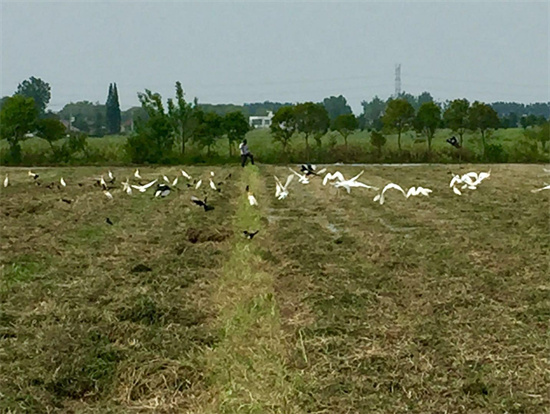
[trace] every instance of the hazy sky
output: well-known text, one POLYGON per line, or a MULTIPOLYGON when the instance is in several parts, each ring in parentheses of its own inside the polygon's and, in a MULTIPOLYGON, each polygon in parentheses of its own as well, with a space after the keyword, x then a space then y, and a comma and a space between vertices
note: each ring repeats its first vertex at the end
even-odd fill
POLYGON ((272 101, 289 102, 320 101, 327 96, 343 94, 357 114, 360 110, 360 102, 378 95, 384 99, 394 93, 395 64, 401 63, 401 89, 415 95, 427 90, 438 100, 461 98, 488 102, 499 101, 537 102, 549 100, 549 2, 292 2, 130 2, 126 1, 94 2, 30 2, 1 0, 2 96, 13 94, 18 84, 33 75, 50 83, 52 95, 50 108, 57 111, 70 101, 84 100, 105 102, 110 81, 117 83, 122 110, 139 104, 136 93, 146 88, 162 94, 164 100, 174 95, 174 81, 181 81, 188 98, 198 97, 201 103, 236 103, 272 101))

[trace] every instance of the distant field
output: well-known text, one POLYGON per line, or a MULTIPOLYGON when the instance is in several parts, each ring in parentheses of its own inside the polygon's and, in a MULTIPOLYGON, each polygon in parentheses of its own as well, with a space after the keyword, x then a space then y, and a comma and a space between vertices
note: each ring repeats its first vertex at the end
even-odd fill
MULTIPOLYGON (((87 164, 108 165, 122 165, 129 162, 125 155, 124 148, 126 141, 126 136, 108 136, 100 138, 89 138, 88 143, 94 154, 87 164)), ((256 129, 247 134, 249 146, 258 159, 270 163, 279 163, 281 148, 279 144, 273 142, 272 137, 268 129, 256 129)), ((206 151, 201 151, 192 145, 188 145, 189 158, 188 162, 206 162, 211 164, 227 163, 229 155, 227 139, 220 139, 212 149, 215 155, 211 157, 206 157, 206 151), (204 155, 198 157, 199 152, 204 155)), ((46 141, 38 138, 27 139, 22 144, 22 151, 26 159, 30 161, 30 165, 44 164, 44 154, 48 154, 50 150, 49 145, 46 141)), ((523 130, 520 128, 496 130, 487 142, 501 144, 506 152, 513 151, 514 146, 523 136, 523 130)), ((402 149, 414 153, 424 153, 427 149, 427 145, 424 139, 411 130, 402 134, 402 149)), ((375 154, 377 149, 370 145, 370 135, 368 131, 359 131, 349 136, 348 141, 350 148, 355 148, 375 154)), ((452 149, 445 139, 455 135, 452 131, 445 129, 438 131, 433 141, 433 151, 452 149)), ((481 155, 482 149, 479 134, 475 133, 466 133, 464 139, 464 148, 481 155)), ((329 146, 331 141, 337 147, 339 152, 343 152, 344 139, 337 133, 329 132, 322 139, 324 150, 330 152, 329 146)), ((290 149, 299 159, 304 151, 305 146, 303 137, 295 136, 290 144, 290 149)), ((396 153, 398 149, 397 142, 397 135, 391 133, 387 138, 387 143, 384 148, 384 153, 396 153)), ((0 153, 7 153, 9 147, 4 139, 0 144, 0 153)), ((310 144, 312 150, 316 150, 316 143, 312 138, 310 144)), ((353 154, 347 154, 343 158, 353 158, 353 154)), ((238 155, 234 155, 232 160, 238 162, 238 155)))
MULTIPOLYGON (((171 180, 179 175, 179 183, 166 199, 155 199, 150 191, 129 196, 121 191, 120 182, 133 174, 133 168, 111 168, 116 178, 111 202, 95 184, 94 178, 108 173, 106 167, 38 168, 40 186, 35 185, 24 168, 0 168, 0 179, 9 174, 11 185, 0 190, 0 413, 179 413, 549 413, 550 353, 549 211, 550 191, 531 193, 550 179, 540 166, 502 164, 498 165, 366 166, 362 181, 380 187, 391 181, 406 187, 419 185, 433 189, 431 196, 405 199, 397 193, 388 193, 384 206, 373 202, 374 190, 352 189, 351 195, 313 179, 309 185, 292 182, 288 200, 275 200, 274 173, 284 180, 289 172, 286 167, 265 165, 241 167, 185 167, 187 172, 204 183, 199 191, 187 186, 177 167, 139 168, 145 181, 167 175, 171 180), (447 186, 452 174, 472 171, 492 171, 478 189, 457 197, 447 186), (192 195, 206 196, 215 210, 207 212, 189 202, 192 195), (248 205, 245 189, 248 184, 260 203, 258 208, 248 205), (220 188, 220 193, 207 187, 211 170, 220 188), (260 230, 251 241, 242 237, 242 230, 260 230), (56 188, 61 176, 67 181, 67 188, 56 188)), ((340 167, 346 177, 360 172, 360 167, 340 167)))

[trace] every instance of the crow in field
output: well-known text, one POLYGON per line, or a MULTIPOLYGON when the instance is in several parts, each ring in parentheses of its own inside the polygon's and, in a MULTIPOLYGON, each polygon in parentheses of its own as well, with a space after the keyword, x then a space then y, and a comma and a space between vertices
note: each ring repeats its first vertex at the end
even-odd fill
POLYGON ((112 225, 113 225, 113 223, 108 216, 105 221, 106 221, 107 224, 112 225))
POLYGON ((204 201, 197 198, 198 197, 192 196, 191 199, 192 202, 200 207, 203 207, 205 211, 206 212, 214 209, 215 208, 207 204, 207 197, 205 197, 204 201))
POLYGON ((66 202, 64 203, 71 204, 72 202, 72 200, 64 198, 62 198, 61 201, 66 202))
POLYGON ((251 239, 260 231, 258 230, 254 232, 250 232, 246 230, 243 232, 244 237, 248 239, 251 239))

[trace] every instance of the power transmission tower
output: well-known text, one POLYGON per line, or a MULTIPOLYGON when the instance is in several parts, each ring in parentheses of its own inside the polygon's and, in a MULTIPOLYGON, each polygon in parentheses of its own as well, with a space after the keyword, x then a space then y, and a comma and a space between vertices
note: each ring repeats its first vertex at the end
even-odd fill
POLYGON ((395 96, 396 98, 400 95, 401 91, 401 64, 396 64, 395 67, 395 96))

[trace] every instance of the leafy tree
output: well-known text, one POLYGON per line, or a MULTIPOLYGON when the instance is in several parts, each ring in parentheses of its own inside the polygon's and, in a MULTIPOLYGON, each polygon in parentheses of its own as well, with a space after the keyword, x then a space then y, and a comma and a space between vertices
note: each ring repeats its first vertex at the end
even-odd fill
POLYGON ((378 156, 381 157, 382 149, 383 146, 385 145, 387 141, 385 136, 380 132, 376 131, 372 131, 371 134, 370 138, 371 144, 377 148, 378 152, 378 156))
POLYGON ((396 131, 398 135, 398 147, 401 152, 401 134, 409 128, 413 121, 415 115, 413 106, 405 99, 393 99, 388 102, 385 113, 382 119, 384 126, 388 129, 396 131))
POLYGON ((47 106, 51 98, 51 89, 49 84, 41 79, 40 78, 30 77, 29 79, 24 81, 17 86, 16 94, 21 95, 28 98, 33 98, 39 115, 40 117, 44 115, 47 106))
POLYGON ((78 101, 78 102, 66 104, 61 111, 58 112, 58 116, 63 120, 70 121, 72 126, 73 126, 84 132, 88 132, 93 136, 103 136, 107 128, 105 120, 106 106, 97 102, 93 103, 89 101, 78 101))
POLYGON ((109 85, 109 90, 107 100, 105 105, 106 111, 106 116, 107 130, 109 134, 119 134, 121 129, 121 114, 119 101, 117 88, 116 83, 109 85))
POLYGON ((344 115, 340 115, 334 120, 332 124, 331 129, 340 133, 344 139, 346 150, 348 146, 347 140, 349 135, 355 131, 358 127, 358 123, 357 119, 354 114, 346 114, 344 115))
POLYGON ((428 152, 431 152, 431 146, 434 135, 441 122, 441 110, 439 106, 432 101, 422 103, 417 113, 414 122, 414 126, 417 132, 421 132, 426 136, 428 145, 428 152))
POLYGON ((330 122, 328 114, 323 105, 310 102, 299 104, 294 108, 297 131, 304 134, 306 146, 306 156, 309 162, 309 145, 308 138, 313 136, 320 143, 320 137, 327 131, 330 122))
POLYGON ((372 128, 376 128, 378 122, 384 112, 386 105, 384 101, 377 96, 376 96, 369 102, 363 101, 361 103, 363 107, 363 115, 365 122, 365 126, 372 128))
POLYGON ((225 115, 222 123, 223 131, 225 131, 228 140, 229 150, 229 155, 233 157, 233 149, 234 143, 243 139, 250 128, 247 120, 244 115, 241 111, 234 111, 236 112, 231 112, 225 115))
MULTIPOLYGON (((415 96, 407 92, 403 91, 399 95, 394 98, 397 99, 401 99, 406 101, 415 109, 415 111, 418 106, 418 104, 417 100, 415 96)), ((392 98, 389 99, 392 100, 392 98)))
POLYGON ((50 144, 51 148, 55 151, 53 143, 58 140, 66 136, 66 129, 64 124, 56 119, 50 118, 46 118, 38 121, 36 126, 37 134, 39 137, 45 140, 50 144))
POLYGON ((432 96, 429 92, 424 91, 418 96, 416 100, 416 104, 415 109, 419 109, 424 103, 434 102, 434 100, 432 96))
POLYGON ((181 146, 181 153, 185 154, 186 143, 191 139, 198 124, 195 114, 198 108, 198 102, 195 100, 194 104, 187 102, 184 97, 184 92, 181 84, 178 80, 176 83, 176 95, 175 104, 172 99, 168 99, 168 112, 171 122, 175 139, 181 146))
POLYGON ((198 145, 203 148, 207 147, 207 155, 211 155, 211 148, 215 143, 223 134, 223 125, 222 127, 223 118, 215 112, 204 113, 201 109, 197 114, 198 124, 195 134, 193 138, 198 145))
POLYGON ((274 114, 270 128, 273 137, 273 141, 281 143, 283 148, 283 152, 286 154, 289 143, 297 128, 295 112, 293 106, 283 106, 274 114))
POLYGON ((331 122, 335 120, 338 116, 343 115, 352 114, 351 107, 348 105, 345 97, 341 95, 337 96, 339 97, 332 96, 323 100, 323 105, 328 113, 331 122))
POLYGON ((466 131, 469 126, 469 119, 468 117, 470 104, 468 100, 464 99, 456 99, 451 101, 444 112, 443 117, 448 127, 459 135, 459 140, 461 147, 463 144, 463 137, 466 131))
POLYGON ((524 133, 525 137, 536 143, 540 143, 542 148, 543 152, 547 152, 547 145, 550 140, 550 121, 546 121, 540 126, 539 126, 525 130, 524 133))
POLYGON ((134 135, 130 136, 127 141, 126 150, 133 163, 159 163, 168 159, 172 154, 174 143, 174 137, 171 122, 168 116, 165 112, 160 94, 152 92, 146 89, 144 93, 138 93, 138 97, 143 109, 147 112, 148 118, 146 121, 141 119, 136 122, 134 135))
POLYGON ((495 129, 499 127, 500 123, 497 112, 490 106, 482 102, 475 101, 470 108, 468 112, 468 116, 470 125, 470 129, 474 131, 479 130, 481 135, 483 150, 483 156, 485 159, 487 147, 486 139, 487 133, 490 129, 495 129))
POLYGON ((38 119, 38 109, 33 98, 28 98, 20 94, 16 94, 5 101, 0 112, 0 139, 5 139, 9 142, 11 158, 13 162, 18 163, 21 161, 21 148, 20 143, 24 140, 27 133, 34 130, 38 119))

